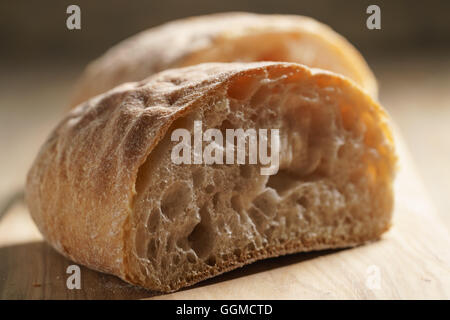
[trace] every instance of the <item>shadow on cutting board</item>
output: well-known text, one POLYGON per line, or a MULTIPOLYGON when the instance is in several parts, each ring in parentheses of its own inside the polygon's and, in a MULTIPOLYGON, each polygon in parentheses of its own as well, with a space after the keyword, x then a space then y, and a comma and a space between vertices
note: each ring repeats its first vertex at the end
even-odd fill
MULTIPOLYGON (((13 245, 0 248, 0 299, 133 299, 148 298, 162 295, 162 293, 143 289, 129 284, 114 276, 97 272, 81 266, 81 290, 69 290, 66 286, 67 279, 70 275, 66 273, 66 268, 74 263, 58 253, 43 241, 13 245)), ((296 254, 263 260, 224 274, 201 282, 187 289, 211 285, 221 282, 298 263, 338 251, 337 249, 317 252, 296 254)))

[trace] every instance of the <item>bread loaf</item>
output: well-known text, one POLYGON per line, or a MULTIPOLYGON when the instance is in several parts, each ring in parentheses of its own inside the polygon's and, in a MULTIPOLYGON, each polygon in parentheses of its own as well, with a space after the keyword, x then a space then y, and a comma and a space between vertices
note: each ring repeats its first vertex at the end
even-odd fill
MULTIPOLYGON (((392 184, 395 168, 394 147, 386 113, 372 98, 347 78, 329 72, 289 63, 260 62, 256 63, 210 63, 165 71, 140 82, 126 83, 88 101, 73 109, 59 124, 42 147, 28 175, 26 197, 32 217, 47 241, 57 250, 77 263, 118 276, 126 281, 154 290, 169 292, 261 259, 297 252, 354 246, 378 239, 389 228, 393 203, 392 184), (229 129, 279 129, 279 168, 270 175, 261 175, 262 164, 204 164, 175 164, 172 157, 174 147, 179 143, 172 138, 176 129, 184 128, 191 133, 200 121, 203 132, 213 127, 224 133, 229 129)), ((275 146, 271 140, 268 151, 274 152, 275 146)))
POLYGON ((170 68, 186 66, 207 62, 229 62, 278 61, 294 62, 339 73, 352 79, 376 99, 377 93, 377 85, 374 75, 361 55, 348 41, 325 25, 307 17, 291 15, 266 15, 247 13, 221 13, 204 16, 189 18, 167 23, 140 33, 122 42, 110 49, 101 57, 89 65, 79 81, 72 102, 73 106, 125 82, 141 80, 157 72, 170 68))

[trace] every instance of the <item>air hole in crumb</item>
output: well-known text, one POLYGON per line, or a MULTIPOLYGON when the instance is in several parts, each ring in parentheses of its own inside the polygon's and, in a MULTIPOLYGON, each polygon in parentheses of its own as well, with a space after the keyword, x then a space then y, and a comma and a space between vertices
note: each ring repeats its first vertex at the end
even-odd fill
POLYGON ((150 233, 152 233, 156 231, 159 225, 160 221, 160 217, 161 213, 159 209, 160 208, 157 208, 153 209, 148 218, 147 223, 147 228, 150 233))
POLYGON ((278 194, 282 194, 285 191, 291 188, 293 184, 297 182, 298 180, 293 177, 290 173, 285 170, 279 170, 277 174, 269 176, 266 186, 271 188, 275 190, 278 194))
POLYGON ((174 104, 179 100, 183 93, 183 91, 179 91, 177 90, 168 96, 167 100, 170 106, 174 104))
POLYGON ((233 253, 235 256, 239 257, 243 254, 242 253, 241 249, 238 248, 234 250, 233 253))
POLYGON ((301 196, 297 201, 298 204, 304 208, 307 208, 308 206, 308 202, 309 202, 306 196, 301 196))
POLYGON ((192 195, 190 187, 185 183, 176 183, 169 188, 165 193, 161 202, 161 209, 162 213, 172 220, 184 212, 187 207, 192 200, 192 195))
POLYGON ((344 219, 344 224, 348 225, 352 224, 352 218, 350 216, 346 216, 344 219))
POLYGON ((255 244, 252 242, 251 244, 250 242, 247 246, 247 250, 249 251, 252 251, 256 250, 255 244))
POLYGON ((233 209, 234 210, 239 213, 242 211, 242 207, 241 200, 240 196, 236 195, 231 198, 231 205, 233 209))
POLYGON ((155 259, 157 254, 157 242, 155 238, 154 238, 152 239, 151 239, 148 245, 147 252, 147 256, 149 259, 151 258, 155 259))
POLYGON ((201 221, 200 221, 189 236, 188 235, 188 240, 191 245, 192 249, 194 250, 198 257, 203 258, 210 253, 214 246, 215 238, 215 234, 212 228, 211 223, 211 219, 207 208, 203 206, 200 210, 201 221))
POLYGON ((205 189, 206 192, 209 193, 213 193, 215 189, 214 185, 208 185, 205 189))
POLYGON ((137 228, 135 236, 135 242, 136 252, 139 257, 145 257, 146 251, 146 241, 147 233, 144 226, 140 224, 137 228))
POLYGON ((215 266, 216 264, 216 258, 215 256, 211 256, 206 260, 206 264, 208 264, 210 266, 215 266))
POLYGON ((227 119, 225 119, 222 123, 220 127, 220 131, 222 132, 224 139, 226 136, 226 129, 235 129, 235 126, 227 119))

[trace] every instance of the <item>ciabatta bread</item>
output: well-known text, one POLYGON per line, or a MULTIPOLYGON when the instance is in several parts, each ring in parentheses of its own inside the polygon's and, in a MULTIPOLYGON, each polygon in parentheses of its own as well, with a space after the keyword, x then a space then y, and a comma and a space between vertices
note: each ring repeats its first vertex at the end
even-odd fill
POLYGON ((28 175, 26 197, 32 217, 48 242, 60 252, 74 261, 100 271, 114 274, 131 283, 159 291, 172 291, 260 259, 297 252, 354 246, 378 239, 389 227, 393 203, 392 184, 395 167, 394 147, 386 113, 374 100, 351 81, 339 75, 288 63, 218 63, 168 70, 140 82, 124 84, 77 107, 63 119, 42 147, 28 175), (175 164, 170 156, 176 143, 171 137, 175 129, 184 128, 192 132, 195 121, 202 121, 203 129, 216 128, 222 133, 229 129, 279 129, 280 152, 279 171, 273 175, 261 175, 261 164, 175 164))
POLYGON ((291 15, 266 15, 247 13, 221 13, 173 21, 140 33, 122 42, 110 49, 101 57, 90 64, 80 79, 72 102, 73 106, 125 82, 141 80, 157 72, 170 68, 187 66, 207 62, 229 62, 278 61, 294 62, 339 73, 352 79, 376 99, 377 93, 377 85, 374 75, 361 55, 347 40, 325 25, 307 17, 291 15))

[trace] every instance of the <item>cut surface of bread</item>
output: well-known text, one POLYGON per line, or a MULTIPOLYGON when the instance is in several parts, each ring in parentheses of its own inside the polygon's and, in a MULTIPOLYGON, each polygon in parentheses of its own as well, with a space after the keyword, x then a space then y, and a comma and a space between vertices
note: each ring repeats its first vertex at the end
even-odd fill
POLYGON ((178 20, 142 32, 118 44, 110 49, 101 57, 89 65, 79 81, 71 105, 74 106, 90 98, 125 82, 141 80, 157 72, 170 68, 187 66, 208 62, 233 62, 278 61, 294 62, 339 73, 352 79, 369 93, 373 97, 377 98, 377 85, 375 77, 362 56, 347 40, 325 25, 311 18, 292 15, 266 15, 237 12, 215 14, 178 20))
POLYGON ((27 201, 33 218, 48 242, 63 254, 77 262, 98 270, 114 274, 131 283, 155 290, 169 292, 261 259, 297 252, 354 246, 378 239, 390 226, 393 202, 392 185, 395 169, 394 148, 386 114, 376 102, 352 82, 341 76, 295 64, 294 63, 212 63, 165 71, 140 82, 124 84, 75 108, 57 127, 42 148, 29 173, 27 184, 27 201), (261 164, 177 164, 172 161, 172 150, 178 142, 172 140, 173 131, 182 127, 193 134, 195 121, 201 122, 203 132, 214 127, 226 135, 227 129, 279 129, 280 145, 279 171, 272 175, 261 175, 261 164))

